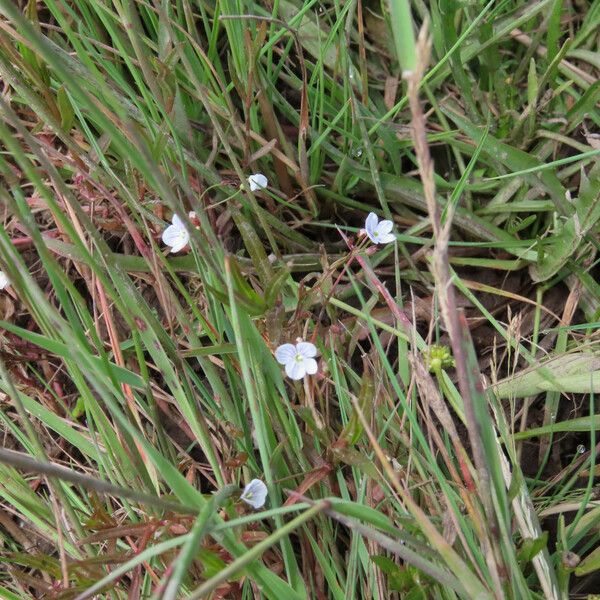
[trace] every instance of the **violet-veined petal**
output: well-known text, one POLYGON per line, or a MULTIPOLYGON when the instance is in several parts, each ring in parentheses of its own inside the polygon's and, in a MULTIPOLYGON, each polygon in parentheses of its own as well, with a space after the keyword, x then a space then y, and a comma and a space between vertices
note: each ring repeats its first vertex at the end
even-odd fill
POLYGON ((165 245, 172 246, 180 237, 181 229, 174 225, 170 225, 165 228, 162 234, 162 240, 165 245))
POLYGON ((380 236, 382 236, 391 232, 393 228, 394 224, 391 220, 383 220, 378 224, 377 229, 378 232, 380 236))
POLYGON ((378 218, 375 213, 371 212, 367 217, 365 223, 365 229, 370 238, 372 234, 373 234, 377 227, 378 223, 378 218))
POLYGON ((164 231, 162 235, 162 240, 164 244, 171 247, 171 252, 178 252, 184 248, 189 242, 189 234, 185 228, 181 228, 175 225, 169 225, 164 231))
POLYGON ((183 229, 186 229, 185 225, 180 217, 176 214, 174 214, 172 218, 172 224, 176 227, 183 229))
POLYGON ((312 375, 313 375, 317 372, 318 368, 318 366, 317 361, 313 358, 307 358, 304 362, 305 369, 307 374, 312 375))
POLYGON ((314 358, 317 354, 317 349, 313 343, 307 342, 299 342, 296 346, 297 353, 306 358, 314 358))
POLYGON ((306 375, 305 360, 299 361, 295 360, 286 363, 285 368, 286 375, 293 380, 300 380, 306 375))
POLYGON ((240 497, 240 499, 256 509, 261 508, 265 503, 268 492, 266 485, 260 479, 252 479, 245 487, 240 497))
POLYGON ((248 182, 250 186, 250 191, 255 191, 267 188, 268 184, 268 180, 264 174, 260 173, 256 173, 248 177, 248 182))
POLYGON ((396 236, 392 233, 388 233, 379 236, 379 243, 385 244, 388 243, 393 242, 396 240, 396 236))
POLYGON ((294 360, 297 353, 296 351, 296 347, 289 343, 281 345, 275 350, 275 357, 278 363, 284 365, 294 360))
POLYGON ((189 235, 186 233, 181 233, 179 238, 177 242, 175 243, 171 249, 171 253, 176 253, 182 250, 188 245, 189 241, 189 235))

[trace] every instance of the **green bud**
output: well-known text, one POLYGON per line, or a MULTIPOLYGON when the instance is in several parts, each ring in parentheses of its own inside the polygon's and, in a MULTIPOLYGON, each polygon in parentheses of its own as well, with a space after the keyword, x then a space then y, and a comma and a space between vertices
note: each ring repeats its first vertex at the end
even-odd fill
POLYGON ((441 345, 431 345, 427 352, 427 360, 429 371, 433 373, 439 373, 440 371, 454 366, 455 362, 451 355, 449 348, 441 345))

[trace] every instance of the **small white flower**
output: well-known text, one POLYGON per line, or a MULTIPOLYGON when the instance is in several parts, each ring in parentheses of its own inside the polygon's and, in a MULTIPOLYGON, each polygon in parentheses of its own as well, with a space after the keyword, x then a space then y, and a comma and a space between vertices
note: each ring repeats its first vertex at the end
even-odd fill
POLYGON ((245 487, 240 497, 240 499, 256 509, 261 508, 265 503, 268 492, 266 485, 260 479, 252 479, 245 487))
POLYGON ((250 190, 254 192, 255 191, 267 188, 268 184, 268 180, 266 176, 261 173, 257 173, 248 177, 247 179, 250 186, 250 190))
POLYGON ((365 231, 370 240, 375 244, 384 244, 395 241, 396 237, 393 233, 391 233, 394 223, 390 220, 384 220, 379 222, 377 215, 374 213, 369 213, 365 223, 365 231))
POLYGON ((171 252, 174 253, 181 251, 189 242, 189 232, 180 218, 177 214, 174 214, 172 220, 172 224, 165 228, 162 235, 162 240, 164 244, 171 247, 171 252))
POLYGON ((285 371, 287 376, 294 380, 300 380, 307 374, 312 375, 316 373, 318 368, 316 360, 314 358, 317 354, 317 350, 314 344, 301 341, 295 345, 288 343, 282 345, 277 348, 275 352, 275 357, 279 364, 285 365, 285 371))
POLYGON ((10 281, 7 276, 3 271, 0 271, 0 290, 4 290, 6 287, 10 285, 10 281))

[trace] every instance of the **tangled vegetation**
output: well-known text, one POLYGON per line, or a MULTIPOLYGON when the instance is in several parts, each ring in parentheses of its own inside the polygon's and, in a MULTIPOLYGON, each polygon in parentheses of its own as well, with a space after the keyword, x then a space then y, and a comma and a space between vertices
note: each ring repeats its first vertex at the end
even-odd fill
POLYGON ((307 599, 588 599, 600 589, 599 503, 596 429, 600 426, 594 394, 600 389, 598 249, 600 209, 600 0, 0 0, 0 433, 0 598, 307 599))

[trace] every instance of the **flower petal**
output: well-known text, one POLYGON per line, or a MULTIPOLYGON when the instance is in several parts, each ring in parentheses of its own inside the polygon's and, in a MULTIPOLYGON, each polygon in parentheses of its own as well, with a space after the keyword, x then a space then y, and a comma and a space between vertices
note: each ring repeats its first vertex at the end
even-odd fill
POLYGON ((379 235, 378 239, 379 243, 385 244, 396 241, 396 237, 394 233, 386 233, 388 234, 379 235))
POLYGON ((315 345, 309 342, 299 342, 296 346, 297 353, 306 358, 314 358, 317 354, 317 349, 315 345))
POLYGON ((284 365, 294 360, 297 352, 295 346, 289 343, 281 345, 275 350, 275 357, 278 363, 284 365))
POLYGON ((380 236, 382 236, 391 232, 393 228, 394 224, 393 221, 389 220, 383 220, 378 224, 377 229, 380 236))
POLYGON ((10 281, 7 276, 3 271, 0 271, 0 290, 4 289, 10 285, 10 281))
POLYGON ((170 225, 163 231, 162 240, 165 245, 171 246, 171 252, 178 252, 184 248, 189 242, 189 233, 185 228, 181 228, 175 225, 170 225))
POLYGON ((317 361, 313 358, 307 358, 304 362, 305 369, 307 374, 312 375, 313 375, 317 372, 318 368, 318 366, 317 361))
POLYGON ((298 361, 294 360, 289 362, 285 366, 285 370, 286 374, 290 379, 295 380, 299 380, 303 378, 306 374, 305 361, 298 361))
POLYGON ((172 224, 177 227, 181 229, 186 229, 185 225, 181 219, 177 214, 173 214, 172 220, 172 224))
POLYGON ((248 182, 250 186, 251 191, 255 191, 267 188, 268 184, 268 180, 264 174, 260 173, 256 173, 248 177, 248 182))
POLYGON ((377 228, 378 224, 378 218, 375 213, 371 212, 367 217, 365 223, 365 229, 368 236, 372 239, 372 235, 377 228))
POLYGON ((174 225, 170 225, 165 228, 162 234, 162 240, 165 245, 172 246, 176 239, 178 239, 180 232, 180 228, 174 225))
POLYGON ((246 485, 240 497, 240 499, 256 509, 261 508, 265 503, 268 492, 266 485, 260 479, 254 479, 246 485))
POLYGON ((171 249, 171 252, 174 253, 179 252, 187 246, 189 242, 189 235, 186 231, 181 232, 178 240, 171 249))

